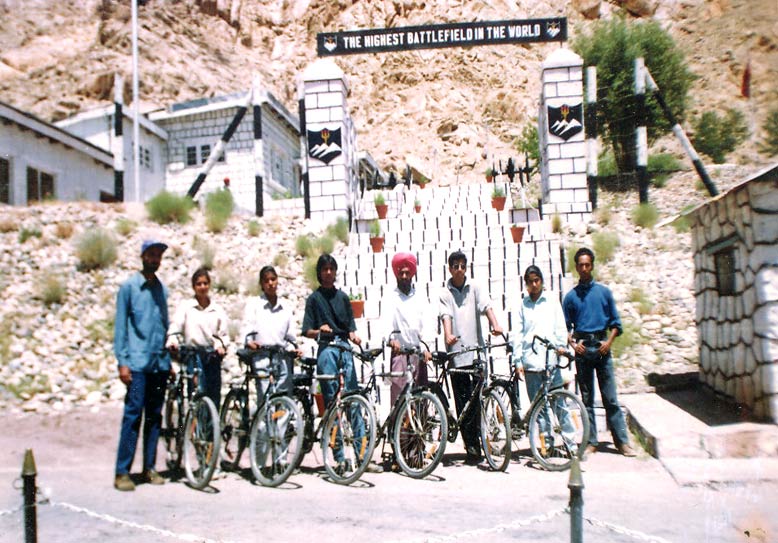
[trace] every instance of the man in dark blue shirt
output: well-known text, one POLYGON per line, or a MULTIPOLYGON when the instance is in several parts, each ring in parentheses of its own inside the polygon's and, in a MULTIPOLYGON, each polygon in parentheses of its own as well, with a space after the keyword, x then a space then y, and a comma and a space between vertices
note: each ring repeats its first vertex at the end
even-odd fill
POLYGON ((161 412, 164 399, 165 387, 170 371, 170 359, 165 347, 166 334, 169 323, 166 288, 156 276, 166 244, 154 240, 145 240, 141 247, 142 271, 135 273, 121 285, 117 298, 114 337, 114 351, 117 359, 120 379, 127 387, 115 472, 115 489, 123 491, 133 491, 135 486, 129 475, 141 427, 143 421, 143 466, 142 481, 153 484, 163 484, 164 480, 155 470, 157 444, 160 433, 161 412))
POLYGON ((598 440, 594 409, 594 376, 596 372, 600 393, 615 446, 625 456, 635 456, 635 452, 630 445, 625 420, 617 399, 616 383, 611 352, 612 341, 622 332, 622 326, 611 291, 606 287, 594 281, 592 275, 595 257, 593 252, 587 248, 581 248, 576 253, 574 258, 579 279, 579 284, 564 297, 563 309, 569 334, 568 342, 575 349, 578 378, 583 401, 587 408, 591 427, 586 454, 594 453, 597 449, 598 440))

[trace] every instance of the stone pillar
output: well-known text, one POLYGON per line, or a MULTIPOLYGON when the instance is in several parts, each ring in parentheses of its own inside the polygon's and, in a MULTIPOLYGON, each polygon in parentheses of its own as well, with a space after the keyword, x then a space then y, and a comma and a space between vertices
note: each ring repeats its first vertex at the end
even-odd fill
POLYGON ((544 215, 558 214, 567 222, 590 221, 592 209, 588 191, 583 109, 583 61, 578 55, 567 49, 561 48, 553 52, 542 64, 542 88, 538 130, 541 149, 541 177, 544 215))
POLYGON ((254 181, 255 203, 255 215, 261 218, 264 214, 264 161, 262 125, 262 105, 265 100, 265 93, 260 76, 256 75, 253 80, 252 87, 252 115, 254 181))
POLYGON ((348 88, 343 71, 330 59, 319 59, 307 67, 302 76, 301 90, 303 97, 305 126, 304 143, 301 152, 307 165, 308 193, 304 195, 310 207, 310 219, 330 223, 341 217, 347 217, 351 209, 357 181, 354 163, 356 155, 354 126, 346 107, 348 88))

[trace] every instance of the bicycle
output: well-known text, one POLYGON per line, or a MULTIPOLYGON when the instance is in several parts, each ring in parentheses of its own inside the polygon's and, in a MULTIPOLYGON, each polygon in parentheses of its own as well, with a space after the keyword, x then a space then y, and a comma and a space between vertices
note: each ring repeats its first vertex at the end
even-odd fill
MULTIPOLYGON (((309 453, 315 440, 320 440, 325 471, 331 480, 338 484, 348 485, 357 480, 367 468, 375 448, 376 436, 376 425, 375 414, 371 404, 362 394, 360 390, 343 391, 346 371, 343 362, 343 354, 347 352, 354 353, 349 346, 340 340, 329 341, 321 335, 316 341, 323 347, 333 347, 339 350, 338 368, 335 374, 315 374, 316 359, 303 359, 301 364, 305 372, 293 376, 294 388, 293 395, 302 407, 303 423, 303 439, 302 450, 309 453), (335 381, 337 386, 335 395, 325 409, 318 426, 314 431, 313 396, 315 381, 335 381)), ((364 352, 370 356, 376 357, 382 350, 377 349, 364 352)))
MULTIPOLYGON (((239 361, 246 367, 242 381, 232 384, 223 404, 221 417, 224 446, 222 452, 223 466, 234 469, 238 467, 243 450, 249 445, 251 471, 257 481, 264 486, 275 487, 286 481, 297 465, 301 454, 302 416, 297 405, 289 396, 288 392, 278 388, 279 364, 288 364, 291 353, 281 346, 263 346, 257 349, 243 348, 237 351, 239 361), (251 383, 256 382, 259 391, 259 382, 267 379, 268 385, 262 393, 258 393, 258 406, 255 415, 250 418, 249 393, 251 383), (271 362, 268 369, 253 369, 253 362, 259 356, 267 357, 271 362)), ((256 334, 249 334, 246 338, 246 344, 249 337, 256 334)))
MULTIPOLYGON (((180 370, 172 378, 167 387, 161 433, 164 439, 167 456, 166 463, 169 471, 177 471, 180 467, 182 460, 188 483, 195 489, 202 489, 209 484, 215 468, 220 446, 219 418, 216 407, 211 399, 206 396, 199 385, 199 381, 202 371, 197 362, 199 356, 202 361, 218 355, 213 348, 196 347, 181 345, 171 353, 177 354, 180 370)), ((183 339, 183 334, 175 334, 183 339)))
POLYGON ((480 353, 490 348, 504 345, 490 345, 486 347, 465 347, 456 352, 448 353, 439 351, 433 354, 433 360, 441 370, 436 383, 431 388, 446 409, 448 418, 448 440, 453 443, 460 430, 465 417, 470 410, 478 409, 480 416, 480 433, 481 443, 487 463, 494 471, 503 471, 507 468, 511 454, 510 430, 509 426, 510 416, 501 398, 492 390, 485 387, 485 376, 486 362, 477 357, 471 367, 457 368, 447 367, 456 356, 472 352, 480 353), (451 412, 444 391, 444 386, 448 388, 449 374, 466 374, 476 377, 476 385, 457 419, 451 412))
MULTIPOLYGON (((445 450, 448 433, 448 421, 445 409, 435 393, 430 391, 429 386, 415 384, 413 378, 413 366, 409 360, 412 355, 423 356, 423 351, 415 347, 399 349, 398 354, 407 356, 407 363, 404 371, 375 372, 375 358, 363 353, 354 353, 362 362, 370 365, 370 376, 360 392, 369 399, 371 390, 380 402, 377 378, 402 377, 406 378, 406 384, 395 401, 386 419, 378 430, 378 439, 384 442, 381 455, 384 460, 396 459, 397 463, 404 473, 413 478, 423 478, 432 473, 442 459, 445 450), (384 446, 391 442, 392 452, 386 454, 384 446)), ((378 349, 378 354, 382 353, 384 349, 378 349)))
POLYGON ((567 359, 567 363, 554 365, 550 364, 550 354, 557 351, 557 347, 545 338, 534 336, 532 344, 533 352, 537 352, 535 348, 536 342, 543 345, 546 351, 542 385, 533 399, 525 417, 522 418, 518 386, 520 378, 515 371, 510 378, 495 378, 488 388, 511 405, 510 422, 512 439, 517 441, 528 435, 532 454, 536 461, 544 468, 551 471, 562 471, 570 468, 574 457, 582 458, 587 444, 590 427, 586 409, 581 399, 576 395, 564 389, 564 385, 552 386, 555 368, 566 369, 575 358, 566 352, 560 355, 567 359))

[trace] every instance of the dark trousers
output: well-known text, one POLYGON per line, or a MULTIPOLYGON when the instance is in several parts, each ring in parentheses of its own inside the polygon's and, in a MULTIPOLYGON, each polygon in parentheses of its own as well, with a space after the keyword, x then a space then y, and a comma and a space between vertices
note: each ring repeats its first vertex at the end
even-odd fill
POLYGON ((618 403, 616 383, 611 353, 604 357, 600 356, 596 351, 597 346, 587 347, 587 353, 576 357, 577 372, 582 399, 587 409, 590 423, 590 430, 589 443, 596 446, 598 442, 598 438, 594 408, 594 378, 596 374, 603 405, 606 411, 606 417, 615 445, 628 444, 628 438, 624 416, 618 403))
MULTIPOLYGON (((477 406, 471 406, 462 421, 461 430, 462 436, 468 455, 481 455, 480 438, 480 413, 477 406)), ((450 374, 452 388, 457 414, 459 416, 464 408, 472 393, 475 386, 475 377, 465 374, 450 374)))
POLYGON ((115 473, 119 475, 129 474, 136 449, 141 424, 143 420, 143 470, 155 469, 157 445, 160 433, 161 412, 164 401, 165 390, 169 372, 146 373, 132 371, 132 381, 127 390, 120 434, 115 473))

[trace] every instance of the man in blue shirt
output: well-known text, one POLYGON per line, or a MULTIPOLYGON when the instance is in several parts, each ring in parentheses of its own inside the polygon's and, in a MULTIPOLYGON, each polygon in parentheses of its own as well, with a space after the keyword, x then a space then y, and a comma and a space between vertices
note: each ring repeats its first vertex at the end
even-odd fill
POLYGON ((163 484, 164 480, 155 470, 157 444, 160 433, 161 411, 163 406, 166 383, 170 373, 170 359, 164 345, 169 322, 167 302, 167 289, 156 276, 166 244, 153 240, 145 240, 141 248, 142 271, 134 274, 121 285, 117 297, 114 342, 114 351, 118 362, 119 378, 127 387, 115 472, 115 489, 123 491, 132 491, 136 487, 129 475, 137 444, 141 423, 145 416, 143 435, 143 466, 142 481, 156 485, 163 484))
POLYGON ((608 288, 594 281, 592 275, 595 257, 593 252, 587 248, 580 248, 574 257, 579 284, 564 297, 563 309, 569 334, 568 341, 575 351, 578 377, 582 398, 588 412, 591 428, 586 454, 594 453, 597 449, 598 443, 596 424, 594 412, 594 376, 596 372, 600 393, 615 446, 623 456, 636 456, 629 442, 625 420, 617 399, 616 383, 611 352, 612 341, 623 331, 612 293, 608 288))

